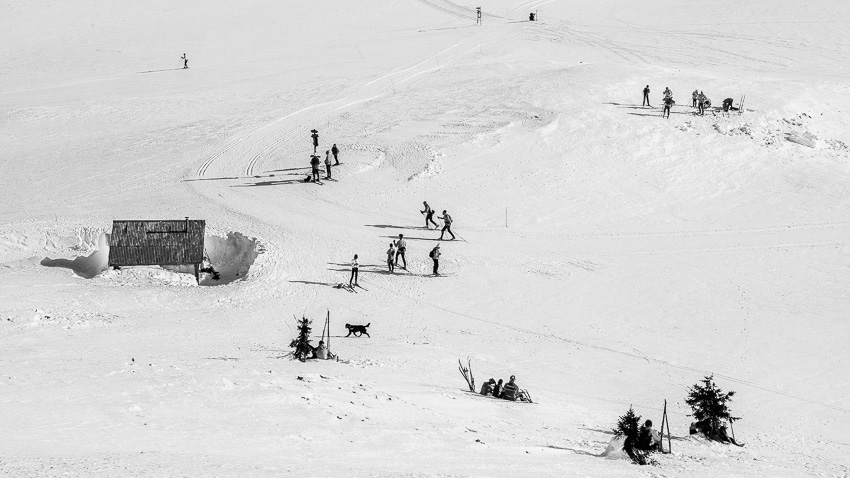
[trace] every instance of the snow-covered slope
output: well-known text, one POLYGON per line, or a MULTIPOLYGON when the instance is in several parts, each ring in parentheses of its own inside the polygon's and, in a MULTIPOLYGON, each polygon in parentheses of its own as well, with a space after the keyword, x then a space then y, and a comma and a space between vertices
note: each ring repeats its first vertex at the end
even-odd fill
POLYGON ((23 2, 0 4, 0 28, 10 40, 0 45, 0 289, 0 472, 10 476, 277 476, 311 473, 341 476, 845 476, 850 466, 847 294, 850 272, 848 69, 850 6, 834 1, 780 4, 769 2, 487 1, 482 26, 475 26, 475 5, 442 0, 346 2, 23 2), (208 220, 208 250, 225 277, 224 285, 157 268, 130 268, 96 275, 112 219, 181 219, 186 216, 208 220), (651 469, 601 458, 617 418, 630 407, 659 424, 666 398, 674 448, 651 469), (711 372, 724 390, 735 390, 736 435, 747 447, 731 448, 688 437, 686 388, 711 372), (297 315, 314 319, 315 342, 330 312, 333 351, 349 362, 301 363, 286 359, 297 315), (523 406, 467 394, 456 362, 469 356, 477 382, 514 375, 537 403, 523 406), (457 241, 441 241, 443 278, 430 277, 430 251, 440 234, 423 228, 422 200, 453 215, 457 241), (313 127, 320 131, 320 156, 336 142, 342 153, 332 181, 306 185, 313 127), (693 115, 689 93, 701 89, 716 104, 746 95, 745 113, 693 115), (407 271, 386 272, 384 252, 399 233, 408 238, 407 271), (669 120, 638 102, 647 83, 656 108, 666 86, 678 101, 669 120), (360 255, 360 289, 342 290, 353 254, 360 255), (371 338, 345 338, 345 323, 370 324, 371 338), (524 21, 537 10, 540 22, 524 21))

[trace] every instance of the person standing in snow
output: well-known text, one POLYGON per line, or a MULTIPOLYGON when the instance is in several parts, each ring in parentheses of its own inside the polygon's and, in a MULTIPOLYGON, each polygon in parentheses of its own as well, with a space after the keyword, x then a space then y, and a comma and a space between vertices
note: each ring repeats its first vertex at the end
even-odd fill
POLYGON ((421 213, 425 215, 425 221, 426 229, 430 229, 429 222, 435 226, 435 230, 440 227, 433 221, 434 212, 432 208, 428 204, 426 201, 422 201, 425 208, 421 213))
POLYGON ((479 6, 480 7, 476 7, 477 17, 476 23, 477 25, 481 25, 482 23, 482 16, 481 7, 479 6))
POLYGON ((441 254, 439 242, 429 254, 433 261, 433 275, 439 275, 438 268, 439 270, 439 259, 441 254))
POLYGON ((387 263, 390 273, 394 273, 394 264, 396 251, 394 242, 391 242, 388 249, 387 254, 387 263))
POLYGON ((181 58, 183 60, 184 64, 183 69, 188 69, 188 60, 186 54, 184 53, 181 58))
POLYGON ((455 236, 451 230, 451 225, 453 221, 451 217, 446 210, 443 210, 443 216, 438 218, 444 221, 444 225, 441 232, 440 240, 443 240, 443 236, 446 231, 452 236, 451 240, 455 240, 455 236))
POLYGON ((353 282, 353 286, 358 286, 357 279, 358 281, 358 275, 359 267, 358 256, 359 255, 355 254, 353 259, 351 262, 351 276, 349 282, 349 286, 352 287, 352 280, 353 282))
POLYGON ((699 95, 699 91, 698 90, 694 90, 692 94, 692 106, 693 108, 697 108, 698 99, 699 95))
POLYGON ((314 130, 311 130, 311 137, 313 142, 314 150, 314 155, 317 151, 317 148, 319 144, 319 137, 318 132, 316 129, 312 129, 314 130))
POLYGON ((326 171, 327 179, 332 179, 331 170, 330 153, 329 149, 327 152, 326 150, 326 157, 324 161, 325 167, 326 167, 326 171))
POLYGON ((311 155, 311 162, 310 162, 312 169, 312 173, 314 182, 319 182, 319 169, 320 161, 319 156, 315 155, 311 155))
POLYGON ((642 106, 651 106, 649 98, 650 90, 649 85, 645 85, 647 86, 643 89, 643 99, 642 106))
POLYGON ((396 243, 397 250, 395 260, 395 266, 398 267, 398 260, 400 256, 404 264, 402 268, 406 270, 406 259, 405 255, 406 249, 406 242, 403 237, 403 234, 399 234, 399 238, 396 243))
POLYGON ((333 156, 335 163, 335 165, 339 165, 338 155, 339 151, 339 150, 335 142, 331 148, 331 152, 333 156))
POLYGON ((675 101, 673 100, 672 96, 668 96, 663 99, 664 105, 662 114, 662 118, 664 118, 666 113, 666 117, 669 119, 671 108, 674 103, 675 105, 675 101))
POLYGON ((706 97, 702 91, 700 91, 697 99, 698 103, 698 114, 700 115, 704 115, 705 107, 706 97))

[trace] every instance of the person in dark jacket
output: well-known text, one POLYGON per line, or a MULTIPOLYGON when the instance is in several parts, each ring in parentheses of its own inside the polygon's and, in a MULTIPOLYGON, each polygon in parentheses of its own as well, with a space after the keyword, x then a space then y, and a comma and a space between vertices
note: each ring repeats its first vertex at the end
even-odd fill
POLYGON ((480 394, 484 396, 487 396, 492 394, 496 383, 494 379, 490 377, 489 381, 485 382, 482 386, 481 389, 480 394))
POLYGON ((441 255, 440 244, 438 243, 431 252, 430 255, 433 261, 433 275, 439 275, 438 268, 439 270, 439 259, 441 255))
POLYGON ((501 398, 508 400, 515 401, 519 398, 519 388, 515 381, 515 376, 511 375, 508 383, 503 386, 501 398))
POLYGON ((311 161, 313 180, 315 181, 319 181, 319 169, 320 161, 319 156, 315 155, 311 155, 311 161))
POLYGON ((188 59, 185 53, 184 53, 181 58, 184 62, 184 65, 183 69, 188 69, 188 59))
POLYGON ((311 135, 314 148, 314 153, 316 153, 319 142, 318 140, 319 138, 318 132, 316 129, 312 129, 314 130, 311 130, 311 135))
POLYGON ((664 98, 663 103, 664 101, 664 105, 662 114, 662 118, 666 117, 665 116, 669 119, 671 108, 674 103, 675 105, 675 102, 672 97, 673 96, 669 96, 664 98))
POLYGON ((648 85, 646 85, 646 86, 643 90, 643 102, 642 106, 649 106, 651 107, 650 101, 649 99, 650 89, 648 85))
POLYGON ((501 398, 502 393, 503 381, 502 379, 499 379, 498 382, 493 389, 493 396, 497 398, 501 398))
POLYGON ((340 164, 338 158, 339 149, 338 148, 335 142, 332 146, 331 150, 330 150, 333 156, 335 162, 335 166, 340 164))

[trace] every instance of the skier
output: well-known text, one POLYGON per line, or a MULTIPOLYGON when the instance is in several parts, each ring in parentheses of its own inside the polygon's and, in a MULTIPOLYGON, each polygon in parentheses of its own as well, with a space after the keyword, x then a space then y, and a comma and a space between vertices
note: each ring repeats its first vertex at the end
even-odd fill
POLYGON ((529 21, 535 21, 535 13, 533 12, 532 11, 529 15, 529 21))
POLYGON ((351 262, 351 276, 349 282, 349 287, 352 287, 352 280, 354 286, 358 286, 357 280, 358 278, 358 273, 359 267, 358 256, 359 255, 355 254, 353 259, 351 262))
POLYGON ((698 99, 699 95, 699 91, 698 90, 694 90, 692 94, 692 106, 693 108, 697 108, 698 99))
POLYGON ((390 273, 394 273, 394 263, 396 251, 394 242, 391 242, 387 251, 387 262, 390 273))
POLYGON ((324 162, 326 169, 327 179, 332 179, 331 168, 330 156, 330 152, 328 149, 326 152, 326 157, 324 161, 324 162))
POLYGON ((482 23, 482 16, 481 7, 479 6, 480 7, 476 7, 477 17, 476 23, 477 25, 481 25, 482 23))
POLYGON ((451 217, 446 210, 443 210, 443 216, 438 218, 444 221, 444 225, 441 232, 440 240, 443 240, 443 236, 446 231, 452 236, 451 240, 455 240, 455 236, 451 230, 451 225, 453 221, 451 217))
POLYGON ((335 165, 339 165, 340 164, 338 158, 338 156, 339 150, 336 144, 334 143, 331 149, 331 152, 334 158, 335 164, 335 165))
POLYGON ((669 97, 672 97, 672 91, 668 88, 670 87, 665 87, 665 89, 663 93, 663 96, 665 99, 669 97))
POLYGON ((425 219, 426 229, 430 229, 429 222, 435 226, 435 229, 440 228, 433 220, 434 211, 428 204, 425 200, 423 203, 425 210, 419 212, 425 215, 425 219))
POLYGON ((705 107, 705 103, 707 99, 703 92, 701 90, 700 92, 697 99, 698 103, 698 114, 700 115, 704 115, 705 107))
POLYGON ((184 62, 184 65, 183 69, 188 69, 188 59, 185 53, 184 53, 181 58, 184 62))
POLYGON ((666 117, 669 119, 671 108, 674 103, 675 105, 675 101, 673 100, 672 96, 668 96, 663 99, 664 105, 662 114, 662 118, 664 118, 666 113, 666 117))
POLYGON ((649 97, 650 89, 648 85, 646 85, 646 86, 643 90, 643 102, 642 106, 650 106, 651 108, 649 97))
POLYGON ((318 143, 319 134, 318 136, 318 132, 315 128, 311 130, 311 135, 313 142, 314 149, 314 153, 316 153, 319 142, 318 143))
POLYGON ((397 250, 395 260, 395 266, 398 267, 398 260, 400 256, 404 264, 402 268, 406 270, 406 259, 405 255, 406 249, 406 242, 403 238, 403 234, 399 234, 399 238, 396 243, 397 250))
POLYGON ((441 254, 439 242, 429 254, 433 261, 433 275, 439 275, 438 268, 439 270, 439 259, 441 254))
POLYGON ((320 160, 318 155, 312 154, 311 157, 311 161, 310 163, 312 167, 312 173, 314 182, 319 182, 319 170, 320 160))

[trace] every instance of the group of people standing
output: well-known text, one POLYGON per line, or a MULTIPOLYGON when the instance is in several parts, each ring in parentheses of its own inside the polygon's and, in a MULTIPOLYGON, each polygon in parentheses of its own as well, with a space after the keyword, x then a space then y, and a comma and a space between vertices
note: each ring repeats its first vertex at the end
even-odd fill
MULTIPOLYGON (((697 109, 697 114, 704 115, 705 109, 711 107, 711 102, 702 91, 695 90, 692 94, 692 107, 697 109)), ((662 118, 669 118, 671 109, 674 103, 672 91, 666 86, 663 95, 663 105, 662 118)), ((651 106, 649 98, 650 88, 648 84, 643 90, 643 95, 642 106, 651 106)), ((726 99, 724 102, 724 111, 731 109, 731 97, 727 108, 726 99)))
MULTIPOLYGON (((312 175, 308 175, 303 182, 318 182, 320 179, 320 169, 321 161, 317 153, 319 142, 318 130, 314 129, 310 131, 314 149, 314 152, 311 156, 311 161, 312 175)), ((340 164, 338 157, 339 149, 335 142, 331 148, 325 152, 326 155, 324 161, 326 172, 326 179, 332 179, 332 166, 336 166, 340 164), (331 164, 331 154, 335 163, 331 164)))

